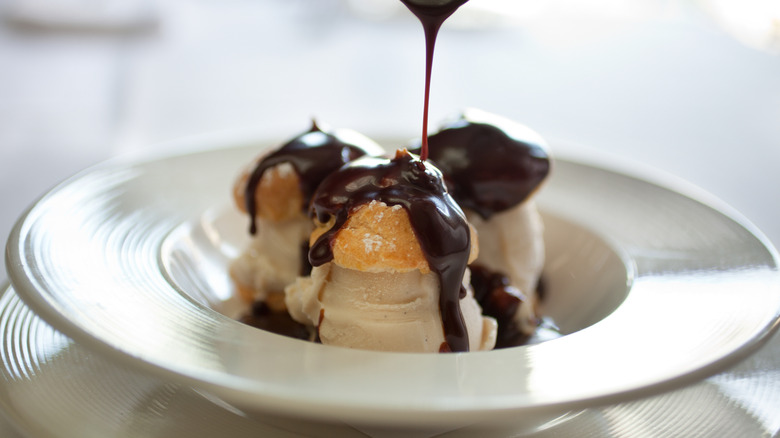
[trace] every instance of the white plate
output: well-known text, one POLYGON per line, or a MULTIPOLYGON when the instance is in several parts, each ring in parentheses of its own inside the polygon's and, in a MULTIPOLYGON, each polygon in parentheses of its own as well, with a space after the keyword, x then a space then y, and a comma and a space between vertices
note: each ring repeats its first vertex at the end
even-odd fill
POLYGON ((541 344, 481 353, 435 355, 385 353, 342 349, 289 339, 248 327, 227 317, 232 290, 226 275, 226 262, 243 243, 245 223, 229 212, 230 185, 235 174, 260 147, 228 148, 132 162, 112 162, 79 174, 45 196, 17 223, 7 246, 7 267, 16 291, 42 318, 83 345, 124 364, 171 381, 200 388, 245 411, 261 414, 273 413, 370 425, 387 424, 441 428, 496 421, 527 422, 529 427, 572 410, 644 396, 699 380, 745 357, 767 339, 780 316, 780 287, 775 250, 744 219, 660 186, 597 167, 559 159, 538 201, 548 222, 547 309, 568 335, 541 344))
MULTIPOLYGON (((0 295, 0 339, 5 347, 0 352, 0 409, 24 435, 39 438, 135 438, 140 436, 204 438, 219 436, 234 438, 252 437, 333 436, 345 437, 392 436, 387 430, 356 429, 344 424, 331 424, 271 417, 251 418, 213 401, 189 387, 165 381, 113 362, 88 351, 52 328, 33 314, 10 288, 0 295)), ((764 349, 729 371, 680 390, 625 404, 584 410, 542 430, 524 432, 511 428, 463 428, 437 437, 514 437, 519 435, 540 438, 562 437, 601 438, 655 438, 663 436, 708 437, 764 436, 775 437, 780 431, 780 420, 776 408, 780 403, 780 337, 774 337, 764 349)), ((405 430, 399 436, 427 436, 425 431, 405 430)), ((16 436, 4 427, 0 418, 0 430, 6 435, 16 436)))

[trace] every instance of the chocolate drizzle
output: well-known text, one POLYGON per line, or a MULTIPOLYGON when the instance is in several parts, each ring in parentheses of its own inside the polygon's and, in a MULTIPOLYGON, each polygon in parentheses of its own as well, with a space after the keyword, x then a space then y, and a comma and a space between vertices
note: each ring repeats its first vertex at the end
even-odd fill
POLYGON ((321 181, 328 175, 346 163, 364 155, 380 155, 384 152, 381 147, 367 138, 350 131, 323 131, 314 121, 310 130, 294 138, 277 150, 266 156, 258 162, 249 177, 245 190, 245 198, 246 210, 250 217, 250 234, 256 234, 256 216, 257 212, 256 193, 262 177, 265 171, 279 164, 290 163, 300 178, 300 187, 303 194, 303 204, 301 208, 303 212, 307 211, 312 194, 321 181))
POLYGON ((320 223, 326 223, 335 218, 335 224, 311 246, 309 257, 313 266, 319 266, 333 260, 332 245, 333 240, 354 209, 375 200, 383 202, 389 206, 400 205, 407 211, 414 232, 431 269, 438 276, 440 283, 439 304, 445 341, 451 351, 469 351, 468 336, 459 301, 465 294, 462 283, 470 251, 470 229, 462 211, 447 192, 439 171, 433 165, 424 165, 419 159, 404 151, 399 151, 393 160, 365 157, 353 161, 328 177, 321 183, 312 199, 312 212, 320 223))
POLYGON ((420 20, 424 30, 426 46, 426 60, 425 81, 424 102, 423 115, 421 160, 426 161, 428 157, 427 130, 431 75, 436 38, 439 30, 444 21, 456 11, 461 6, 467 2, 467 0, 440 0, 436 3, 429 0, 421 2, 417 0, 401 0, 404 5, 420 20))
POLYGON ((526 127, 482 111, 468 110, 458 119, 446 125, 438 132, 429 138, 430 159, 443 173, 451 195, 465 209, 471 209, 486 219, 494 214, 511 208, 527 199, 539 186, 549 173, 550 163, 545 143, 538 135, 526 127))

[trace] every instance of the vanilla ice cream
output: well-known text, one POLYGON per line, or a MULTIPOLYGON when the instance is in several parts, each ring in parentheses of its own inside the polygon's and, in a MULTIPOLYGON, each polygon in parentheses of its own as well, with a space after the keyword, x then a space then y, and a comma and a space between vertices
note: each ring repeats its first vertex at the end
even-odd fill
MULTIPOLYGON (((334 262, 313 268, 311 277, 302 277, 286 290, 286 303, 291 316, 297 321, 317 328, 320 341, 324 344, 363 349, 386 351, 421 352, 438 352, 445 341, 438 304, 439 285, 436 276, 432 273, 423 274, 418 270, 406 272, 365 272, 343 267, 334 262)), ((465 298, 460 300, 461 311, 465 320, 472 351, 492 349, 495 343, 497 326, 495 319, 482 316, 480 307, 474 299, 467 275, 464 279, 464 286, 468 292, 465 298)))
POLYGON ((537 296, 536 291, 543 267, 545 256, 545 248, 543 240, 543 224, 539 213, 533 200, 529 200, 510 209, 497 213, 486 219, 471 211, 466 210, 466 216, 479 235, 480 252, 474 264, 484 267, 495 272, 501 272, 509 278, 512 285, 518 289, 525 297, 513 319, 525 334, 532 334, 536 326, 537 317, 535 311, 537 296))

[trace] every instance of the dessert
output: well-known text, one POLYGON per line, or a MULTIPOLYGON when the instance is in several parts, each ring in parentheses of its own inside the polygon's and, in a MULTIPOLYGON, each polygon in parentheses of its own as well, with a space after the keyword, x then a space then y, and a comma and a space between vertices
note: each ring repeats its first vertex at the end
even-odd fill
POLYGON ((464 210, 469 221, 476 228, 480 241, 479 256, 472 266, 472 283, 475 287, 477 298, 486 314, 500 320, 499 346, 515 344, 534 332, 539 318, 536 311, 538 298, 537 289, 544 260, 543 225, 533 198, 551 169, 545 141, 538 134, 526 127, 501 117, 479 110, 471 109, 463 112, 461 116, 445 124, 428 142, 430 160, 441 169, 451 194, 464 210))
POLYGON ((392 159, 381 157, 370 148, 361 148, 361 156, 322 172, 308 191, 299 187, 303 179, 289 156, 291 147, 287 145, 259 161, 254 171, 245 171, 236 183, 237 203, 257 215, 251 249, 233 264, 233 275, 239 282, 238 267, 250 272, 253 288, 247 298, 255 307, 244 321, 260 328, 326 344, 373 350, 418 352, 475 351, 522 344, 537 326, 537 290, 544 257, 543 228, 533 197, 549 172, 550 164, 543 139, 526 127, 482 111, 468 110, 429 137, 429 161, 422 161, 416 151, 398 150, 392 159), (264 235, 285 236, 272 248, 264 235), (265 266, 282 262, 294 265, 272 269, 265 266), (256 202, 254 209, 245 200, 252 195, 256 202), (253 181, 260 181, 254 190, 248 189, 253 181), (257 168, 267 169, 258 179, 257 168), (302 263, 301 247, 307 256, 302 263), (289 227, 297 232, 284 234, 289 227), (265 188, 264 178, 272 180, 265 188))
POLYGON ((284 311, 284 288, 295 280, 297 276, 307 274, 310 269, 308 261, 308 242, 313 226, 308 214, 309 202, 314 191, 324 178, 347 162, 364 155, 376 155, 384 153, 383 149, 370 139, 351 130, 330 130, 313 123, 310 130, 293 138, 276 150, 259 158, 241 173, 234 186, 233 195, 237 207, 249 216, 252 240, 245 252, 231 264, 230 273, 242 297, 249 303, 262 302, 276 312, 284 311))
POLYGON ((462 211, 447 192, 438 169, 404 150, 399 150, 393 159, 364 158, 353 161, 332 174, 322 182, 312 200, 312 214, 317 225, 312 235, 310 257, 313 267, 311 276, 300 279, 286 291, 286 304, 293 319, 316 328, 321 342, 340 346, 388 351, 426 352, 488 350, 494 347, 497 324, 493 318, 483 316, 469 283, 467 265, 477 254, 476 238, 462 211))
POLYGON ((235 200, 250 216, 254 244, 233 264, 231 272, 246 300, 256 303, 244 322, 275 332, 332 345, 373 350, 413 352, 466 352, 520 344, 537 326, 535 303, 544 252, 541 221, 531 198, 549 171, 549 161, 542 140, 525 127, 478 111, 470 111, 429 138, 427 128, 431 70, 436 36, 443 21, 468 0, 401 0, 422 22, 426 38, 426 73, 421 144, 415 155, 402 148, 391 158, 378 158, 373 144, 347 145, 334 136, 327 137, 317 127, 258 162, 253 170, 244 173, 236 185, 235 200), (305 137, 317 136, 316 147, 305 137))

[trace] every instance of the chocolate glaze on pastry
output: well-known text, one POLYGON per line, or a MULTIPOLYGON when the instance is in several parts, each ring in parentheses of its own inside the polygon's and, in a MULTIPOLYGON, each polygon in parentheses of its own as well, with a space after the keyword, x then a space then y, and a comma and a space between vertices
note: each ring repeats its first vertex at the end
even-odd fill
POLYGON ((256 193, 262 177, 266 170, 283 163, 290 163, 300 178, 300 186, 303 197, 302 211, 306 212, 313 192, 325 177, 346 163, 364 155, 379 155, 383 153, 381 147, 364 137, 357 135, 346 136, 340 131, 324 131, 314 121, 310 130, 294 138, 277 150, 266 156, 256 164, 250 175, 245 188, 244 198, 246 210, 250 217, 250 234, 256 234, 256 216, 257 212, 256 193))
MULTIPOLYGON (((549 173, 550 162, 545 143, 539 136, 526 127, 482 111, 468 110, 459 118, 447 124, 439 132, 429 137, 429 158, 443 173, 451 195, 465 209, 470 209, 487 219, 495 213, 510 209, 526 200, 540 185, 549 173)), ((411 151, 417 153, 419 148, 411 151)))

